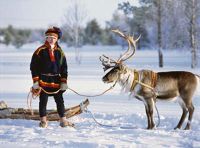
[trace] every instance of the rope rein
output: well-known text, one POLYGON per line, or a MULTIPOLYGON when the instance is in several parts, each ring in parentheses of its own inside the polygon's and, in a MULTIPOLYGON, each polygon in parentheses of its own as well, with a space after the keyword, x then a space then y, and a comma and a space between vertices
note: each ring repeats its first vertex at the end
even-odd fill
MULTIPOLYGON (((41 87, 39 88, 40 90, 36 93, 34 93, 32 88, 30 88, 30 90, 27 96, 27 106, 31 113, 31 115, 35 115, 34 114, 32 107, 32 100, 37 98, 38 97, 39 97, 40 92, 43 91, 47 94, 49 95, 56 94, 60 91, 62 90, 60 89, 58 90, 53 92, 49 92, 45 90, 41 87), (32 96, 30 99, 30 95, 32 92, 32 96)), ((69 90, 80 96, 87 97, 95 97, 100 96, 108 92, 109 91, 114 88, 117 82, 117 80, 113 85, 101 93, 100 94, 92 95, 87 95, 81 94, 73 89, 69 87, 68 88, 69 90)))
POLYGON ((60 91, 61 91, 61 89, 57 89, 59 90, 53 92, 49 92, 45 90, 41 87, 40 87, 42 91, 49 95, 56 94, 60 91))
MULTIPOLYGON (((47 94, 52 95, 52 94, 56 94, 60 91, 62 90, 60 89, 58 90, 53 92, 49 92, 45 90, 41 87, 40 86, 40 90, 36 93, 33 93, 32 87, 30 90, 27 97, 27 104, 29 111, 30 109, 31 115, 35 115, 34 114, 32 107, 32 99, 36 99, 39 95, 41 91, 43 91, 47 94), (31 98, 29 97, 32 92, 32 96, 31 98)), ((138 128, 136 126, 132 127, 120 126, 113 125, 109 125, 103 124, 97 121, 93 113, 89 110, 88 109, 88 108, 83 109, 82 105, 84 104, 80 104, 81 111, 85 112, 91 115, 92 118, 97 125, 104 127, 112 128, 129 129, 134 129, 138 128)), ((100 94, 92 95, 85 95, 80 93, 69 87, 67 88, 71 91, 80 96, 87 97, 95 97, 103 95, 107 92, 114 88, 117 83, 117 81, 115 81, 115 83, 110 87, 101 93, 100 94)), ((150 89, 154 92, 154 97, 156 97, 156 93, 153 87, 150 86, 137 80, 133 80, 135 81, 133 82, 141 85, 150 89)), ((156 105, 156 101, 154 99, 155 104, 155 108, 158 116, 158 122, 156 126, 158 127, 160 123, 160 116, 156 105)))
POLYGON ((82 106, 84 105, 81 103, 80 105, 81 111, 89 114, 92 118, 96 124, 102 127, 113 128, 128 129, 136 129, 139 127, 135 126, 130 127, 132 126, 128 127, 130 126, 124 126, 118 125, 120 126, 114 125, 103 124, 97 121, 93 113, 89 110, 88 110, 87 106, 84 110, 82 106))
POLYGON ((75 90, 68 87, 68 89, 75 93, 76 94, 80 96, 87 97, 95 97, 103 95, 107 92, 114 88, 117 83, 117 80, 112 86, 101 93, 100 94, 92 95, 87 95, 81 94, 76 91, 75 90))

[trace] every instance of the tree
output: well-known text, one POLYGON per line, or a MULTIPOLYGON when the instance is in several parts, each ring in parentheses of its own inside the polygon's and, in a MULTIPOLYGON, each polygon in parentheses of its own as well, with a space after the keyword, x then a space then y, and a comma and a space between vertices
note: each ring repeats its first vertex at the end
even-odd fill
POLYGON ((16 30, 14 36, 15 40, 14 40, 13 44, 16 48, 20 48, 23 44, 27 43, 28 40, 31 33, 29 30, 16 30))
MULTIPOLYGON (((107 25, 106 28, 110 33, 110 30, 115 29, 119 29, 123 31, 130 32, 130 27, 128 23, 128 18, 125 14, 118 12, 120 11, 115 11, 113 14, 112 19, 109 21, 108 21, 106 25, 107 25)), ((121 45, 122 47, 127 44, 126 43, 122 38, 121 38, 117 36, 113 36, 113 33, 108 34, 107 32, 108 36, 112 36, 112 39, 114 39, 116 43, 121 45)))
POLYGON ((67 12, 65 16, 65 25, 63 27, 68 34, 71 38, 73 42, 73 45, 75 49, 75 56, 76 61, 79 65, 81 62, 81 58, 79 49, 81 45, 81 43, 83 36, 80 35, 83 35, 83 23, 86 18, 86 10, 84 9, 85 7, 77 0, 75 0, 70 2, 70 6, 68 7, 67 12))
POLYGON ((3 34, 4 32, 4 43, 7 45, 11 44, 12 42, 13 44, 14 36, 13 35, 15 34, 15 30, 10 24, 8 27, 4 29, 3 34))
MULTIPOLYGON (((115 45, 116 44, 116 40, 115 40, 111 31, 110 27, 106 26, 106 27, 103 31, 102 29, 101 38, 101 43, 104 45, 115 45)), ((107 21, 107 26, 109 24, 107 21)))
POLYGON ((147 7, 139 6, 141 7, 131 6, 129 2, 124 2, 119 4, 118 5, 118 9, 123 11, 126 16, 127 20, 126 18, 127 21, 126 21, 129 27, 127 27, 128 31, 129 32, 137 36, 141 35, 141 38, 142 42, 139 42, 138 47, 145 47, 149 42, 148 37, 148 33, 146 29, 147 27, 145 26, 146 22, 147 15, 147 7))
POLYGON ((31 32, 31 30, 25 29, 27 30, 23 29, 17 29, 13 28, 11 25, 9 26, 3 30, 4 42, 7 45, 11 44, 15 46, 17 48, 19 48, 24 44, 28 42, 31 32))
POLYGON ((157 0, 155 1, 154 2, 154 3, 157 8, 157 24, 158 30, 157 34, 158 32, 157 38, 158 36, 158 47, 159 61, 159 67, 163 67, 163 60, 162 45, 162 37, 161 26, 162 28, 161 20, 162 22, 161 18, 162 20, 161 9, 161 0, 157 0))
POLYGON ((85 29, 85 37, 86 43, 88 43, 94 45, 95 45, 99 42, 100 42, 102 31, 100 27, 95 19, 91 20, 91 21, 87 23, 87 25, 85 29))
POLYGON ((162 45, 163 49, 180 49, 178 50, 185 48, 189 45, 188 38, 188 34, 186 30, 187 26, 187 23, 185 18, 184 11, 183 1, 181 0, 174 1, 172 0, 164 0, 166 1, 162 1, 162 5, 166 7, 162 7, 162 37, 163 35, 162 41, 162 45))
POLYGON ((155 21, 157 25, 157 43, 158 47, 159 67, 163 67, 163 55, 162 48, 163 50, 162 39, 162 11, 163 13, 162 4, 162 0, 140 0, 140 4, 145 6, 150 9, 153 13, 151 13, 152 15, 155 14, 157 15, 151 17, 154 18, 155 21), (155 12, 153 8, 157 9, 156 10, 156 12, 155 12))
POLYGON ((8 45, 12 42, 12 37, 11 33, 7 30, 5 30, 4 33, 4 42, 7 46, 8 45))
POLYGON ((188 17, 189 23, 188 22, 189 26, 188 28, 190 40, 191 53, 192 57, 191 68, 195 68, 197 65, 197 41, 196 37, 197 37, 196 33, 197 29, 197 18, 198 10, 197 11, 198 2, 200 1, 196 0, 185 0, 185 4, 186 4, 185 8, 185 12, 187 19, 188 17))

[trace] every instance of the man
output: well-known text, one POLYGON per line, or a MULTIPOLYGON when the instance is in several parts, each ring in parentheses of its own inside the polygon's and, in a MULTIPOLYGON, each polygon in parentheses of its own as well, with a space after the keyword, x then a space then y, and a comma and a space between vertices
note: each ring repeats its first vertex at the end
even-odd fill
POLYGON ((67 88, 67 80, 68 74, 66 57, 65 57, 64 53, 61 48, 58 44, 58 39, 60 39, 62 35, 62 33, 60 29, 56 27, 53 27, 48 29, 45 33, 46 39, 45 43, 36 50, 33 55, 31 61, 30 68, 32 75, 33 82, 32 91, 36 93, 39 93, 39 105, 40 123, 40 127, 48 127, 46 113, 46 108, 48 100, 48 96, 53 96, 55 100, 57 106, 57 110, 60 118, 60 127, 64 127, 69 125, 69 123, 64 115, 65 109, 63 97, 63 93, 67 88))

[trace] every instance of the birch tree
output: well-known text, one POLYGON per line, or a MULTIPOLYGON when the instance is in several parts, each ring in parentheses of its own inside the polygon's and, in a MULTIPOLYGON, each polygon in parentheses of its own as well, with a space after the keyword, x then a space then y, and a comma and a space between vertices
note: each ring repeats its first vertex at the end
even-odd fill
POLYGON ((197 28, 197 19, 198 5, 199 1, 197 0, 185 0, 185 4, 186 4, 185 8, 185 12, 186 16, 188 19, 189 24, 188 28, 190 41, 191 55, 191 68, 195 68, 197 65, 197 37, 196 39, 197 35, 196 36, 197 28))
POLYGON ((152 13, 152 20, 153 18, 155 22, 157 27, 157 39, 158 53, 158 57, 159 67, 163 67, 163 55, 162 48, 163 50, 162 39, 162 18, 163 14, 162 13, 163 11, 162 6, 162 2, 164 1, 160 0, 139 0, 141 5, 146 5, 146 7, 148 7, 152 13), (155 7, 156 11, 154 9, 155 7))
MULTIPOLYGON (((133 6, 128 2, 124 2, 120 4, 118 4, 118 9, 123 11, 125 16, 126 16, 126 21, 127 27, 124 29, 135 36, 137 36, 141 35, 141 38, 138 43, 138 48, 145 47, 149 42, 148 38, 148 34, 147 29, 148 27, 145 26, 146 22, 146 18, 148 18, 148 12, 147 7, 140 6, 140 7, 133 6), (141 43, 140 41, 141 39, 141 43)), ((124 19, 123 22, 125 22, 124 19)))
POLYGON ((75 1, 70 1, 70 4, 65 15, 65 24, 63 28, 69 35, 72 39, 74 48, 75 48, 75 59, 78 64, 82 63, 81 62, 80 50, 81 42, 81 36, 83 28, 83 25, 85 20, 87 16, 87 13, 85 8, 84 5, 77 0, 73 0, 75 1))
POLYGON ((157 27, 158 31, 157 32, 158 48, 159 62, 159 67, 163 67, 163 59, 162 44, 162 35, 161 28, 162 30, 161 26, 162 28, 161 20, 162 22, 161 18, 162 20, 161 9, 161 0, 158 0, 154 1, 154 3, 157 8, 157 27))

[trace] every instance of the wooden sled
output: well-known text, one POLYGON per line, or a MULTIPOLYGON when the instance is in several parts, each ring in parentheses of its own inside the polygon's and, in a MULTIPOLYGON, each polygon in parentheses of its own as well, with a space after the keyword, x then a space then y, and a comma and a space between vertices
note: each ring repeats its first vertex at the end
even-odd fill
MULTIPOLYGON (((37 110, 33 110, 20 108, 10 108, 5 105, 5 108, 1 108, 0 111, 0 119, 18 119, 35 120, 40 120, 39 113, 39 111, 37 110)), ((69 118, 80 114, 86 109, 89 104, 89 100, 87 98, 86 100, 82 102, 78 105, 73 107, 67 108, 65 110, 65 114, 66 118, 69 118)), ((58 121, 59 119, 59 117, 57 111, 53 110, 47 110, 47 117, 49 121, 58 121)))

